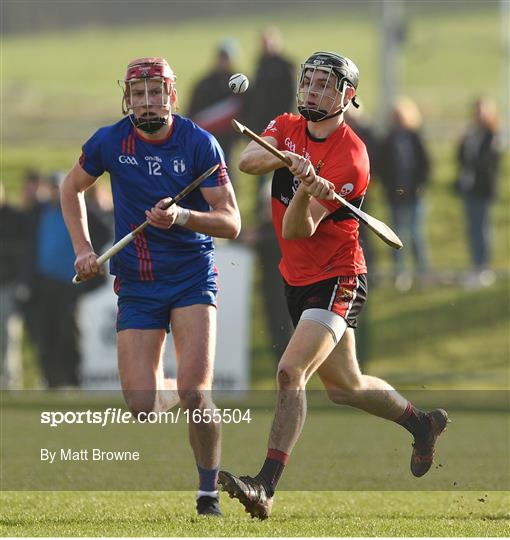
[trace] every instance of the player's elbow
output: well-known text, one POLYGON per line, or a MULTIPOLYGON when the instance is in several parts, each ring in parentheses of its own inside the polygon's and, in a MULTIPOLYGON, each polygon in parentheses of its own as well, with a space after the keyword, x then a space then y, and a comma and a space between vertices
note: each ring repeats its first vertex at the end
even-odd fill
POLYGON ((282 235, 283 239, 288 240, 294 240, 299 239, 308 238, 312 235, 306 231, 290 231, 292 232, 284 233, 282 235))
POLYGON ((309 227, 297 227, 288 225, 284 223, 282 229, 282 238, 286 240, 293 240, 297 239, 306 238, 312 236, 313 232, 309 227))
POLYGON ((253 174, 253 165, 252 161, 249 156, 250 155, 242 154, 241 155, 239 159, 238 167, 240 171, 249 174, 253 174))
POLYGON ((283 229, 282 227, 282 238, 285 240, 293 240, 297 238, 298 238, 296 231, 292 230, 289 229, 284 227, 283 229))
POLYGON ((237 220, 237 221, 233 223, 229 229, 227 238, 231 240, 232 240, 236 239, 239 235, 241 231, 241 224, 240 220, 237 220))
POLYGON ((63 208, 70 199, 74 199, 82 193, 82 192, 76 184, 73 178, 69 172, 64 179, 60 187, 60 201, 63 208))
POLYGON ((249 147, 247 147, 240 155, 238 167, 240 171, 244 172, 244 173, 253 175, 260 174, 267 172, 269 172, 264 170, 263 162, 264 161, 259 152, 249 147))
POLYGON ((239 235, 241 230, 241 220, 240 215, 238 212, 231 216, 231 217, 228 221, 227 225, 225 229, 223 237, 227 239, 232 240, 236 239, 239 235))

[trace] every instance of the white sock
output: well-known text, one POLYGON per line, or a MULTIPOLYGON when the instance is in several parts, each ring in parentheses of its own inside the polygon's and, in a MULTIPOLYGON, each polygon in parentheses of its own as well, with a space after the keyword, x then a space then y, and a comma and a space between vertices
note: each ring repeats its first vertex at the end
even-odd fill
POLYGON ((215 498, 218 498, 218 490, 212 491, 206 491, 198 490, 197 493, 196 497, 197 499, 203 496, 207 496, 215 498))

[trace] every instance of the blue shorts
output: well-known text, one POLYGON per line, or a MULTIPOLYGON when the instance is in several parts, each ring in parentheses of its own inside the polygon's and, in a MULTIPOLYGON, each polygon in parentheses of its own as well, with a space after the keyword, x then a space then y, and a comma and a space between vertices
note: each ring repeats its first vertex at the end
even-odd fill
POLYGON ((114 285, 114 292, 118 295, 117 332, 127 329, 163 329, 169 332, 170 328, 170 314, 172 309, 199 304, 211 305, 216 306, 217 284, 216 274, 212 274, 206 279, 193 284, 183 283, 179 285, 153 281, 145 282, 127 280, 116 277, 114 285))

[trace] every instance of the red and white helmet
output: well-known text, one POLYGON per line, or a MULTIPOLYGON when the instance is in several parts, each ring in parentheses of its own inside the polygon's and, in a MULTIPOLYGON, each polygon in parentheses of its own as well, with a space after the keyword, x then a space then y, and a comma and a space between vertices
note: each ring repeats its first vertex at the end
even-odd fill
POLYGON ((134 81, 149 79, 162 80, 169 85, 175 83, 176 77, 167 60, 161 57, 146 57, 133 60, 128 64, 126 74, 124 81, 126 83, 134 81))
POLYGON ((168 123, 170 111, 170 96, 174 88, 176 77, 167 60, 161 57, 145 57, 133 60, 128 64, 124 81, 124 91, 122 107, 123 114, 132 113, 132 119, 135 126, 140 129, 148 133, 153 133, 168 123), (148 88, 147 81, 160 81, 162 86, 161 91, 162 99, 161 106, 169 112, 163 116, 155 116, 150 114, 149 107, 148 88), (134 113, 132 105, 133 101, 131 92, 133 84, 141 81, 145 82, 145 92, 146 96, 145 105, 147 109, 146 113, 138 117, 134 113))

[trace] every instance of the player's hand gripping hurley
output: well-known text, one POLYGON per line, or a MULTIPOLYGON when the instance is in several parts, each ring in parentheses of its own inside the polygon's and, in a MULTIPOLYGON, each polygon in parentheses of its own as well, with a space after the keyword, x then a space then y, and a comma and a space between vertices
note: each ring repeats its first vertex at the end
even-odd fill
MULTIPOLYGON (((361 210, 353 205, 335 192, 335 200, 353 212, 353 214, 387 244, 396 249, 400 249, 404 246, 399 238, 386 224, 361 210)), ((233 118, 232 125, 235 131, 248 137, 277 157, 287 165, 291 165, 290 159, 274 147, 251 130, 233 118)))
MULTIPOLYGON (((136 236, 142 232, 149 224, 149 220, 147 220, 125 236, 104 253, 97 258, 96 262, 98 266, 102 265, 119 252, 127 245, 134 240, 136 236)), ((219 164, 216 164, 197 178, 173 198, 160 208, 164 211, 181 200, 202 183, 206 179, 212 175, 219 167, 219 164)), ((72 281, 75 284, 79 283, 84 280, 79 276, 75 275, 72 281)))

